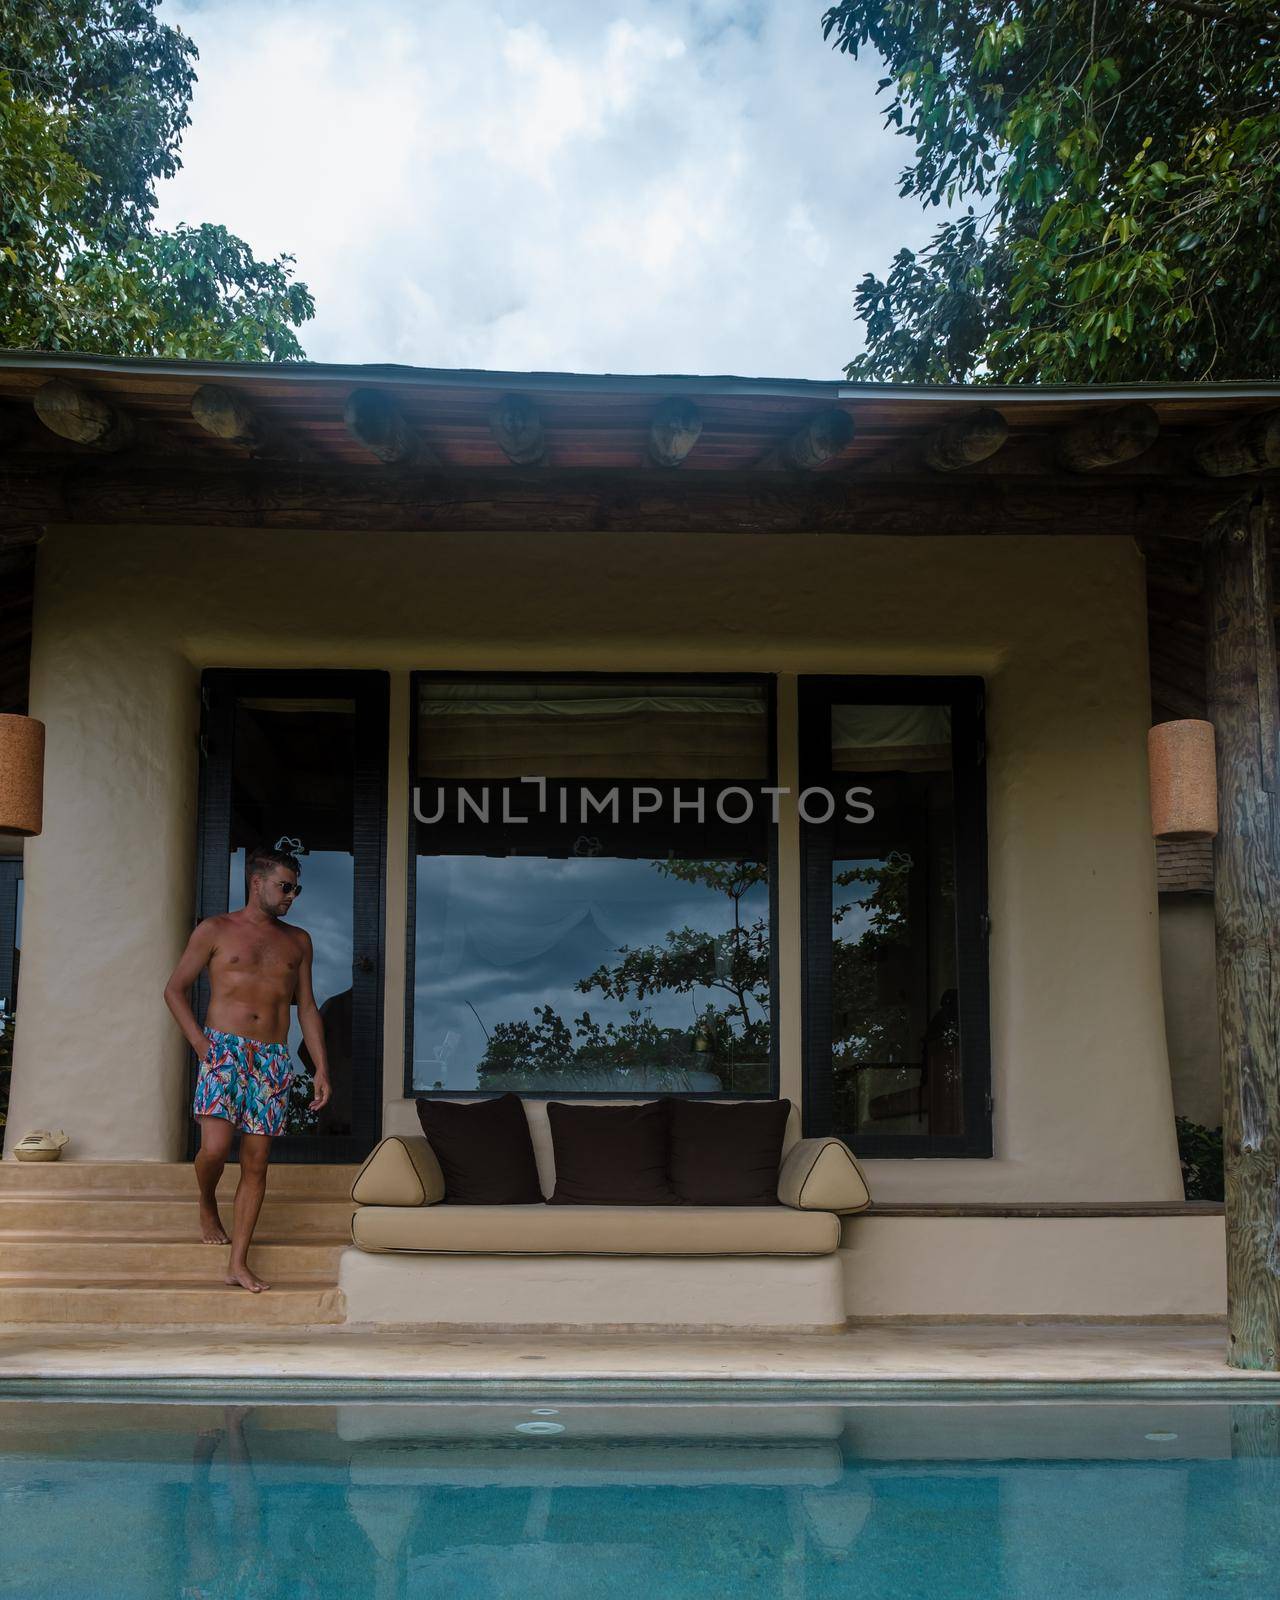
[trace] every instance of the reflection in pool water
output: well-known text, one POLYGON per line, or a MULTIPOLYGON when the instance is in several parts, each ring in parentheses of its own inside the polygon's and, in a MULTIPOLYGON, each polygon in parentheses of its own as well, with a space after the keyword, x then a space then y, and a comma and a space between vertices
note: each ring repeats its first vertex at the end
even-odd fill
POLYGON ((447 1597, 787 1597, 1087 1600, 1193 1600, 1274 1595, 1280 1561, 1280 1405, 1203 1402, 581 1404, 558 1399, 554 1407, 520 1402, 242 1406, 0 1402, 0 1594, 66 1600, 239 1600, 243 1597, 447 1597), (529 1423, 553 1419, 560 1432, 530 1432, 529 1423))

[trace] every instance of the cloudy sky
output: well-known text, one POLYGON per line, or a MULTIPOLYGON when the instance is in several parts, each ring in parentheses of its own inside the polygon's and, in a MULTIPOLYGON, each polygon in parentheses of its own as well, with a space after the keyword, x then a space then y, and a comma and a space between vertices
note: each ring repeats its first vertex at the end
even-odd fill
POLYGON ((821 38, 822 0, 356 0, 168 0, 161 13, 196 39, 201 59, 183 172, 162 190, 161 223, 221 221, 263 254, 292 253, 319 306, 302 339, 312 359, 496 368, 834 378, 861 343, 850 296, 865 270, 884 271, 897 246, 922 242, 933 222, 895 192, 907 145, 882 128, 874 93, 879 64, 840 57, 821 38))

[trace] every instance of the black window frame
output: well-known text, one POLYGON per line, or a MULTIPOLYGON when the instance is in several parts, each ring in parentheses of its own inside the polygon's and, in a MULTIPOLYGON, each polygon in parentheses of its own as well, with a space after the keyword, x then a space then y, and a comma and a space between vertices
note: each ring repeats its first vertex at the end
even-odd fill
MULTIPOLYGON (((984 679, 974 676, 908 676, 800 675, 798 682, 798 760, 801 787, 822 785, 841 795, 852 775, 833 772, 831 758, 831 707, 838 704, 948 705, 952 720, 952 768, 955 814, 956 955, 964 1134, 863 1134, 849 1141, 856 1154, 873 1158, 989 1158, 993 1156, 990 1034, 988 860, 984 679)), ((833 1125, 832 1024, 832 875, 834 824, 807 823, 801 817, 803 1122, 806 1135, 844 1135, 833 1125)))
MULTIPOLYGON (((491 1088, 430 1090, 418 1088, 413 1083, 416 980, 417 835, 419 825, 413 805, 414 788, 418 781, 419 685, 425 681, 458 682, 652 683, 655 677, 697 683, 753 683, 765 690, 767 727, 767 775, 761 787, 777 785, 777 683, 774 675, 756 672, 694 672, 656 668, 643 672, 527 671, 418 670, 410 673, 410 729, 407 778, 408 806, 408 845, 404 1053, 404 1094, 407 1099, 478 1100, 494 1097, 491 1088)), ((662 1091, 662 1097, 706 1101, 777 1100, 780 1086, 778 912, 778 829, 771 812, 766 823, 769 921, 769 1005, 770 1027, 769 1086, 756 1094, 731 1091, 662 1091)), ((646 1096, 634 1090, 576 1090, 532 1087, 516 1091, 524 1098, 535 1100, 632 1101, 646 1096)), ((605 787, 614 779, 585 780, 585 786, 605 787)), ((465 780, 464 786, 478 790, 484 780, 465 780)), ((688 783, 703 781, 691 778, 673 781, 688 783)))

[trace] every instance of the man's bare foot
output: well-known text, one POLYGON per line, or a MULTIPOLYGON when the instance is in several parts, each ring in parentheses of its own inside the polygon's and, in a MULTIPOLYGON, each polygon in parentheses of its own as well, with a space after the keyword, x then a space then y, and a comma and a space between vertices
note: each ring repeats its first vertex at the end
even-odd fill
POLYGON ((228 1286, 239 1286, 254 1293, 258 1293, 270 1287, 266 1282, 260 1280, 247 1266, 239 1269, 230 1269, 226 1276, 225 1281, 228 1286))
POLYGON ((202 1242, 209 1244, 228 1244, 230 1240, 222 1225, 216 1204, 207 1205, 202 1200, 199 1205, 200 1222, 202 1242))

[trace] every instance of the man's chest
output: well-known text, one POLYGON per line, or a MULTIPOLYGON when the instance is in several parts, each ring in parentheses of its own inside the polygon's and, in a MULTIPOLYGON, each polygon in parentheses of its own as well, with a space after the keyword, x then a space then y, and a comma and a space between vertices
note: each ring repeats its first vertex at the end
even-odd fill
POLYGON ((240 975, 273 979, 283 981, 297 974, 301 959, 297 944, 286 936, 250 935, 230 939, 220 946, 211 964, 211 970, 230 976, 240 975))

